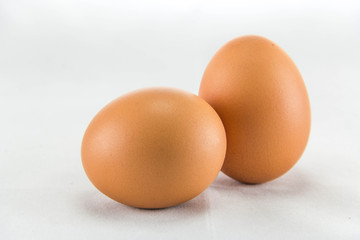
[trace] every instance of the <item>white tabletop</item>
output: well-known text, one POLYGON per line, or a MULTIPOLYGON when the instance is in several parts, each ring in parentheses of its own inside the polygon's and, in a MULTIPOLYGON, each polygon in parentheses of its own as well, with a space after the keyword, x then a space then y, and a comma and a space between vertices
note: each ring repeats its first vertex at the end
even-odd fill
POLYGON ((205 239, 360 239, 360 49, 360 4, 355 1, 330 2, 326 1, 302 1, 296 4, 285 1, 214 2, 202 1, 118 1, 23 1, 1 0, 0 8, 0 239, 205 239), (301 71, 308 89, 312 107, 312 129, 309 144, 303 156, 292 170, 277 180, 259 185, 244 185, 220 174, 213 184, 198 197, 182 205, 162 210, 142 210, 125 206, 109 199, 94 188, 88 180, 81 166, 80 147, 83 133, 95 113, 111 100, 129 91, 149 86, 170 86, 196 93, 204 68, 216 50, 227 41, 238 35, 256 34, 265 36, 277 43, 291 56, 301 71))

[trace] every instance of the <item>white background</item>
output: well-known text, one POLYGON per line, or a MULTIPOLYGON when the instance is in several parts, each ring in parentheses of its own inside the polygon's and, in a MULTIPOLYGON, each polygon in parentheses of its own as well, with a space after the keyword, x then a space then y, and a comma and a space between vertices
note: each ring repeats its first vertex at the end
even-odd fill
POLYGON ((165 239, 278 239, 360 239, 360 6, 359 1, 220 1, 78 1, 32 1, 0 0, 0 239, 165 239), (95 113, 110 101, 128 91, 149 86, 170 86, 197 93, 202 74, 208 62, 217 49, 232 38, 248 34, 255 34, 267 37, 282 47, 294 60, 301 72, 309 92, 312 108, 312 130, 308 147, 296 166, 284 176, 266 184, 250 186, 238 183, 221 174, 213 184, 200 196, 180 206, 156 211, 135 209, 114 202, 97 191, 89 182, 81 166, 80 147, 83 133, 95 113))

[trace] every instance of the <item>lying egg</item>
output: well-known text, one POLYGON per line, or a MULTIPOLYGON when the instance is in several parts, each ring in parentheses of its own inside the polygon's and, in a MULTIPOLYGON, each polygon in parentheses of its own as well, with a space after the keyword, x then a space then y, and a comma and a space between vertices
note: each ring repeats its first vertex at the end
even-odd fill
POLYGON ((223 122, 227 136, 227 149, 225 161, 222 170, 225 174, 239 181, 246 183, 260 183, 275 179, 287 172, 300 158, 306 146, 310 130, 310 106, 308 96, 304 82, 295 64, 281 48, 271 41, 265 38, 257 36, 245 36, 230 41, 217 52, 208 65, 204 73, 198 95, 204 99, 216 110, 223 122))
POLYGON ((182 203, 195 197, 207 188, 216 177, 221 169, 226 154, 226 140, 225 131, 221 120, 213 108, 198 96, 178 90, 159 88, 152 88, 133 92, 118 98, 107 105, 96 115, 89 125, 83 137, 81 153, 83 166, 88 177, 95 187, 110 198, 127 205, 142 208, 164 208, 182 203))

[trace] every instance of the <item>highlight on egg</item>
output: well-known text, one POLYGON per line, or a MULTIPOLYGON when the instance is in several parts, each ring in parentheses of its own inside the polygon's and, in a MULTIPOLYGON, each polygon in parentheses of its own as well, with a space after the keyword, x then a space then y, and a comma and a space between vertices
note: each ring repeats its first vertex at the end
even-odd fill
POLYGON ((83 166, 88 177, 97 189, 109 197, 123 204, 140 208, 165 208, 185 202, 195 197, 206 189, 213 181, 221 170, 226 152, 226 139, 224 127, 218 115, 212 107, 202 99, 196 95, 179 90, 163 88, 153 88, 133 92, 120 97, 108 104, 93 118, 86 131, 83 138, 81 152, 83 166))
POLYGON ((243 36, 230 41, 217 51, 206 68, 200 85, 199 96, 206 100, 218 113, 224 124, 227 136, 227 149, 225 161, 222 170, 225 174, 239 181, 246 183, 260 183, 276 179, 291 169, 301 156, 305 148, 309 137, 311 120, 310 113, 310 105, 306 87, 299 71, 294 63, 286 53, 275 43, 263 37, 257 36, 243 36))

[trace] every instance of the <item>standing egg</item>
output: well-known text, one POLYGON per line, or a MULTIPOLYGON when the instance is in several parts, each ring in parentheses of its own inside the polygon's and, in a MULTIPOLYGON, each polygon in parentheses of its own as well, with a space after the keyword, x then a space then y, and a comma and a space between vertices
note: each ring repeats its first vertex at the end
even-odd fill
POLYGON ((222 120, 225 127, 227 138, 227 149, 225 161, 222 170, 225 174, 239 181, 247 183, 260 183, 272 180, 286 173, 300 158, 306 146, 310 130, 310 106, 308 96, 304 82, 296 66, 287 54, 279 47, 268 39, 257 36, 246 36, 232 40, 220 49, 211 60, 204 73, 200 88, 199 95, 209 103, 217 112, 222 120))
POLYGON ((213 108, 198 96, 178 90, 157 88, 133 92, 118 98, 107 105, 96 115, 89 125, 83 137, 81 153, 83 166, 87 175, 93 184, 102 192, 109 197, 119 202, 132 206, 142 208, 163 208, 182 203, 195 197, 207 188, 216 177, 222 167, 226 150, 226 141, 225 130, 219 117, 213 108))

